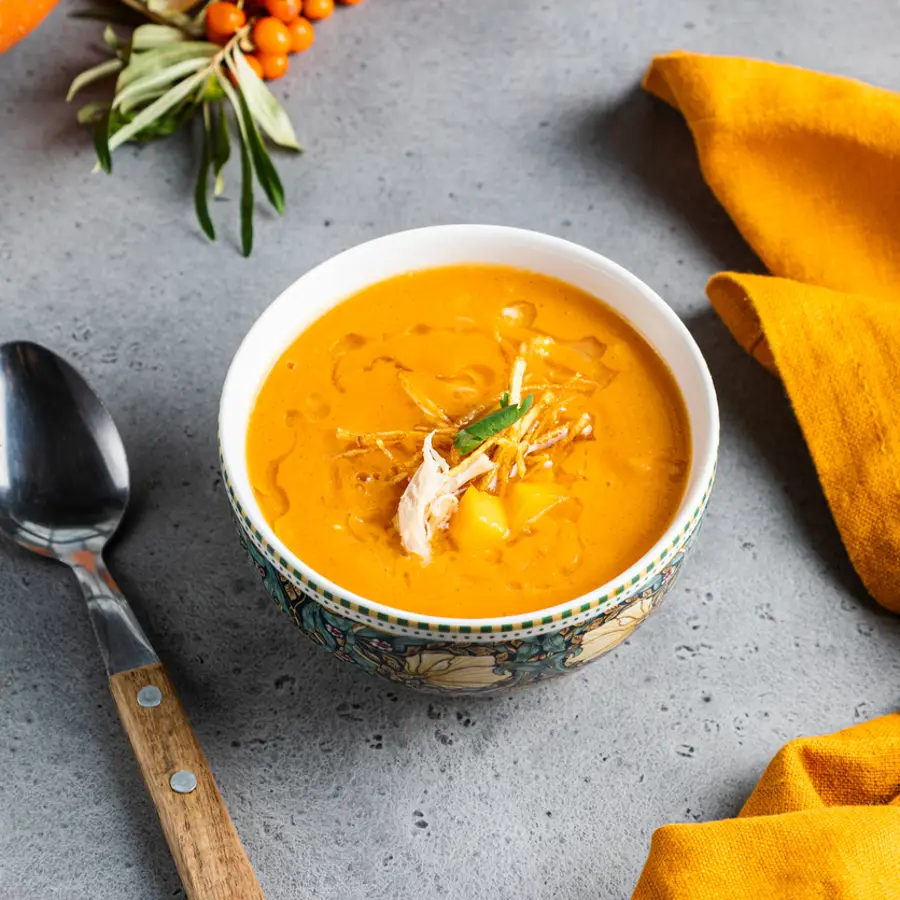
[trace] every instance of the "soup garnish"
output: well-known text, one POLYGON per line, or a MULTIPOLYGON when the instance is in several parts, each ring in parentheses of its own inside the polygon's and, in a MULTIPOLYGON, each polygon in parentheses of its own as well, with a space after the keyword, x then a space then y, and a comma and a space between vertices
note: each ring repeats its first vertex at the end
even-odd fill
POLYGON ((673 518, 685 489, 690 457, 688 419, 674 379, 651 347, 610 308, 574 287, 540 275, 502 267, 470 265, 415 272, 374 285, 333 308, 302 333, 278 362, 261 390, 248 432, 249 475, 262 511, 282 541, 318 573, 365 597, 408 612, 477 618, 533 611, 572 599, 608 581, 637 561, 662 534, 673 518))

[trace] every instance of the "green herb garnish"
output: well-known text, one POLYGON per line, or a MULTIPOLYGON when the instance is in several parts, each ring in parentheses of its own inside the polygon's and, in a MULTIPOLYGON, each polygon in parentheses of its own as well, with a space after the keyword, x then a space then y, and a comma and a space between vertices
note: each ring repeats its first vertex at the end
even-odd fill
POLYGON ((78 112, 78 123, 92 127, 99 169, 111 173, 111 154, 126 142, 142 143, 167 137, 196 118, 201 135, 200 162, 194 193, 196 214, 202 229, 211 241, 216 239, 208 200, 212 175, 214 197, 223 192, 222 171, 230 155, 230 132, 238 139, 241 165, 240 218, 241 249, 245 256, 251 253, 253 237, 254 177, 277 213, 285 212, 285 193, 266 143, 295 151, 300 150, 288 115, 250 65, 244 53, 252 50, 252 19, 221 45, 204 39, 206 3, 196 0, 118 0, 104 9, 87 11, 93 16, 119 21, 123 12, 148 18, 125 39, 108 24, 103 36, 111 58, 79 74, 72 83, 66 100, 70 100, 83 88, 102 79, 116 78, 106 102, 90 102, 78 112))
POLYGON ((533 395, 529 394, 518 406, 509 404, 509 394, 504 394, 500 402, 501 408, 491 413, 458 432, 454 439, 454 446, 461 456, 468 455, 489 439, 512 425, 524 416, 533 405, 533 395))

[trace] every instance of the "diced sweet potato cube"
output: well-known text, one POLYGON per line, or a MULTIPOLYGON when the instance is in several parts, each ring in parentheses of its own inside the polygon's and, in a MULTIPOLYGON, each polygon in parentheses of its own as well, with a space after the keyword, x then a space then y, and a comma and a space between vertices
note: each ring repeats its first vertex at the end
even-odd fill
POLYGON ((505 497, 507 513, 510 527, 513 533, 519 533, 531 527, 542 515, 568 498, 568 492, 563 486, 550 482, 521 482, 517 481, 509 485, 505 497))
POLYGON ((495 549, 503 543, 509 532, 506 510, 501 498, 479 490, 470 486, 464 494, 450 523, 450 534, 459 549, 465 552, 495 549))

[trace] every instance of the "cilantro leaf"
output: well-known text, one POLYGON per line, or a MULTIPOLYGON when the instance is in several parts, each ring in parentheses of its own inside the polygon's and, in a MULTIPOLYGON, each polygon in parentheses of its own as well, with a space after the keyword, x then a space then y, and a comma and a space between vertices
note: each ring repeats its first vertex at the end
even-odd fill
POLYGON ((491 413, 458 432, 454 439, 454 446, 461 456, 467 455, 475 450, 484 442, 512 425, 524 416, 533 404, 533 395, 529 394, 518 406, 514 405, 510 406, 508 395, 501 399, 501 408, 491 413))

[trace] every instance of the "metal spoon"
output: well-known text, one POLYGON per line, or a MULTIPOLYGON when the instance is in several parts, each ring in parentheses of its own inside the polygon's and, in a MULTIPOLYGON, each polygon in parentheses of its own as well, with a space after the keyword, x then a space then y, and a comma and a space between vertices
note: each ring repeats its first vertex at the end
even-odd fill
POLYGON ((31 342, 13 342, 0 346, 0 529, 23 547, 71 566, 81 584, 119 713, 160 820, 189 900, 262 900, 263 895, 201 749, 166 672, 103 561, 103 549, 123 519, 129 495, 129 475, 124 447, 110 415, 77 372, 52 352, 31 342))

